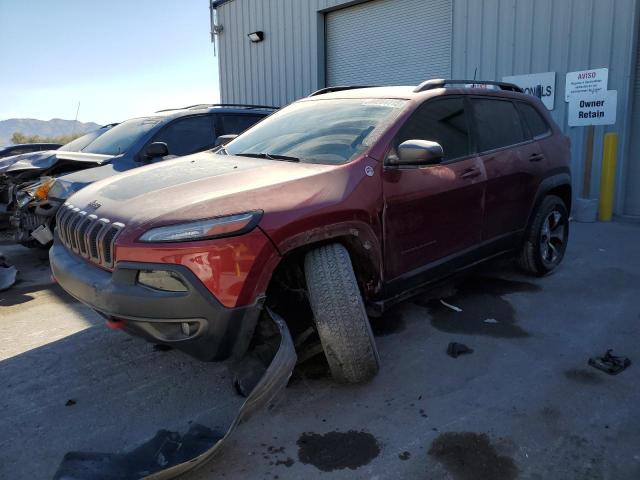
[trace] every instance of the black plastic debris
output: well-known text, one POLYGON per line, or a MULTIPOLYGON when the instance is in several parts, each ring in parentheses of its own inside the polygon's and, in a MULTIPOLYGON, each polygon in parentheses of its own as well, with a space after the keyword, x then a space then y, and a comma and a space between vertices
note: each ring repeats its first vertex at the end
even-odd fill
POLYGON ((1 253, 0 256, 0 291, 6 290, 12 286, 16 281, 17 274, 18 272, 16 268, 8 263, 5 258, 1 253))
POLYGON ((588 363, 589 365, 606 373, 612 375, 616 375, 624 370, 631 365, 631 360, 627 357, 611 355, 612 350, 608 349, 603 357, 593 357, 589 358, 588 363))
POLYGON ((460 355, 465 354, 469 354, 473 352, 473 349, 461 343, 452 342, 448 345, 446 353, 453 358, 456 358, 460 355))
POLYGON ((168 466, 186 462, 202 454, 223 438, 224 434, 216 432, 202 425, 194 424, 184 436, 172 431, 160 430, 154 437, 144 444, 128 452, 119 454, 90 452, 73 452, 67 453, 54 477, 57 480, 103 480, 111 479, 136 480, 161 471, 168 466))
POLYGON ((77 401, 73 399, 69 399, 65 404, 65 406, 72 406, 76 405, 77 401))

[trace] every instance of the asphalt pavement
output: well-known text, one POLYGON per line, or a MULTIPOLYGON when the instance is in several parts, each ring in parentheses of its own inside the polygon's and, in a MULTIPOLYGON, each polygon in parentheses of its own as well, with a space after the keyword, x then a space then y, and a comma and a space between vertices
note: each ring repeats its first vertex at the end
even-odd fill
MULTIPOLYGON (((382 367, 374 381, 360 386, 336 385, 327 377, 322 365, 298 372, 274 406, 241 425, 222 453, 201 469, 184 477, 191 480, 226 479, 493 479, 640 479, 640 224, 571 224, 570 244, 563 266, 550 277, 533 278, 520 274, 507 263, 495 264, 457 282, 438 296, 459 312, 430 295, 416 298, 399 305, 375 324, 382 367), (614 377, 587 365, 588 357, 604 354, 609 348, 635 363, 614 377), (473 352, 452 358, 445 353, 449 342, 465 343, 473 352)), ((106 328, 102 319, 51 282, 46 261, 34 251, 2 244, 0 250, 20 270, 18 282, 0 298, 0 479, 51 479, 67 452, 123 453, 141 445, 162 430, 183 431, 199 423, 223 432, 242 400, 234 391, 225 365, 201 363, 175 351, 159 351, 143 341, 106 328)))

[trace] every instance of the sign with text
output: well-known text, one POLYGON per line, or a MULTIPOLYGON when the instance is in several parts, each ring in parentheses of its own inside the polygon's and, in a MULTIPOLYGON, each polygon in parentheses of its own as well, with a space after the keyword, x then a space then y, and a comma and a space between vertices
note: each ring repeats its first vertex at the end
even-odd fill
POLYGON ((567 73, 566 78, 565 99, 568 103, 572 97, 576 95, 580 96, 600 93, 607 91, 608 85, 608 68, 601 68, 567 73))
POLYGON ((569 101, 568 116, 568 126, 609 125, 616 124, 617 98, 617 90, 602 92, 592 95, 573 95, 569 101))
POLYGON ((553 110, 555 105, 556 76, 556 72, 541 73, 510 76, 503 77, 502 81, 515 84, 523 89, 526 94, 539 97, 542 101, 548 110, 553 110))

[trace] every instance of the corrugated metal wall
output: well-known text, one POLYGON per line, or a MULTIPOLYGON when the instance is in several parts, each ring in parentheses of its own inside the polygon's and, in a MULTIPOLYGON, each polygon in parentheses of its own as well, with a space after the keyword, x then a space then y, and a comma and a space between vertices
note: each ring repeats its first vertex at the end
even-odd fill
MULTIPOLYGON (((564 88, 565 74, 569 71, 601 67, 609 67, 609 88, 618 90, 618 123, 613 127, 597 127, 594 165, 591 186, 592 195, 598 195, 602 141, 604 131, 618 131, 620 135, 616 213, 623 213, 624 185, 640 190, 640 178, 626 180, 625 173, 639 172, 637 167, 629 169, 627 164, 630 140, 632 81, 635 75, 635 60, 632 47, 638 14, 637 8, 638 0, 453 0, 452 77, 472 77, 477 67, 479 79, 501 79, 504 75, 557 71, 556 107, 552 115, 572 139, 574 182, 576 187, 580 186, 584 152, 584 128, 567 128, 564 88)), ((223 101, 283 105, 325 85, 325 63, 324 15, 327 10, 363 2, 338 0, 233 0, 218 7, 219 22, 225 28, 218 37, 220 57, 221 94, 223 101), (252 45, 245 35, 256 30, 265 31, 265 42, 252 45)), ((378 48, 376 31, 371 31, 371 48, 378 48)), ((400 9, 404 0, 395 0, 400 9)), ((430 0, 423 0, 427 9, 430 0)), ((635 213, 626 208, 625 213, 635 213)))
POLYGON ((223 102, 233 102, 283 105, 308 94, 324 85, 324 14, 319 12, 343 4, 354 3, 341 0, 234 0, 218 7, 218 21, 224 28, 222 33, 218 35, 221 96, 223 102), (265 31, 265 41, 255 44, 248 41, 247 34, 254 31, 265 31))
MULTIPOLYGON (((477 67, 480 79, 501 79, 504 75, 557 71, 556 102, 552 115, 572 140, 574 183, 576 193, 580 193, 584 155, 584 127, 567 127, 567 105, 564 101, 566 72, 601 67, 609 67, 609 89, 618 91, 618 108, 617 125, 610 127, 596 127, 594 157, 591 190, 593 196, 598 196, 603 136, 606 131, 620 132, 620 153, 628 152, 631 78, 634 74, 632 51, 637 1, 631 0, 455 0, 454 5, 454 38, 452 55, 453 77, 472 77, 477 67)), ((624 195, 624 182, 619 182, 616 211, 621 214, 624 195)), ((625 162, 618 160, 618 179, 625 170, 625 162)), ((640 189, 640 179, 635 179, 636 188, 640 189)))
POLYGON ((627 159, 627 168, 625 173, 626 181, 621 184, 625 187, 625 195, 624 210, 626 214, 640 217, 640 47, 636 38, 636 68, 633 92, 634 97, 633 102, 633 110, 631 123, 630 144, 627 159))

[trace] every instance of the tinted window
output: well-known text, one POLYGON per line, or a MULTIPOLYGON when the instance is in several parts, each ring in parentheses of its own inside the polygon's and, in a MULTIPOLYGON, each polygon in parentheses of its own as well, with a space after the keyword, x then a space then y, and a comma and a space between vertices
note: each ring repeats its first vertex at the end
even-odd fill
POLYGON ((235 115, 228 114, 224 115, 218 115, 217 117, 218 135, 239 134, 248 129, 263 118, 263 116, 251 115, 241 115, 239 114, 235 115))
POLYGON ((397 139, 397 145, 407 140, 417 139, 438 142, 443 148, 445 161, 470 155, 470 138, 465 110, 465 103, 462 97, 448 98, 429 101, 419 107, 402 128, 397 139))
POLYGON ((549 132, 550 129, 547 123, 540 113, 530 104, 520 102, 518 105, 531 134, 534 138, 542 136, 549 132))
POLYGON ((189 117, 176 120, 161 130, 159 134, 154 137, 153 142, 166 142, 170 154, 180 156, 189 154, 204 150, 213 147, 215 141, 215 137, 211 119, 209 115, 200 115, 202 116, 189 117))
POLYGON ((477 142, 479 151, 487 151, 523 142, 526 138, 521 124, 520 117, 513 103, 509 101, 489 99, 474 99, 474 115, 477 128, 477 133, 478 137, 477 142))

